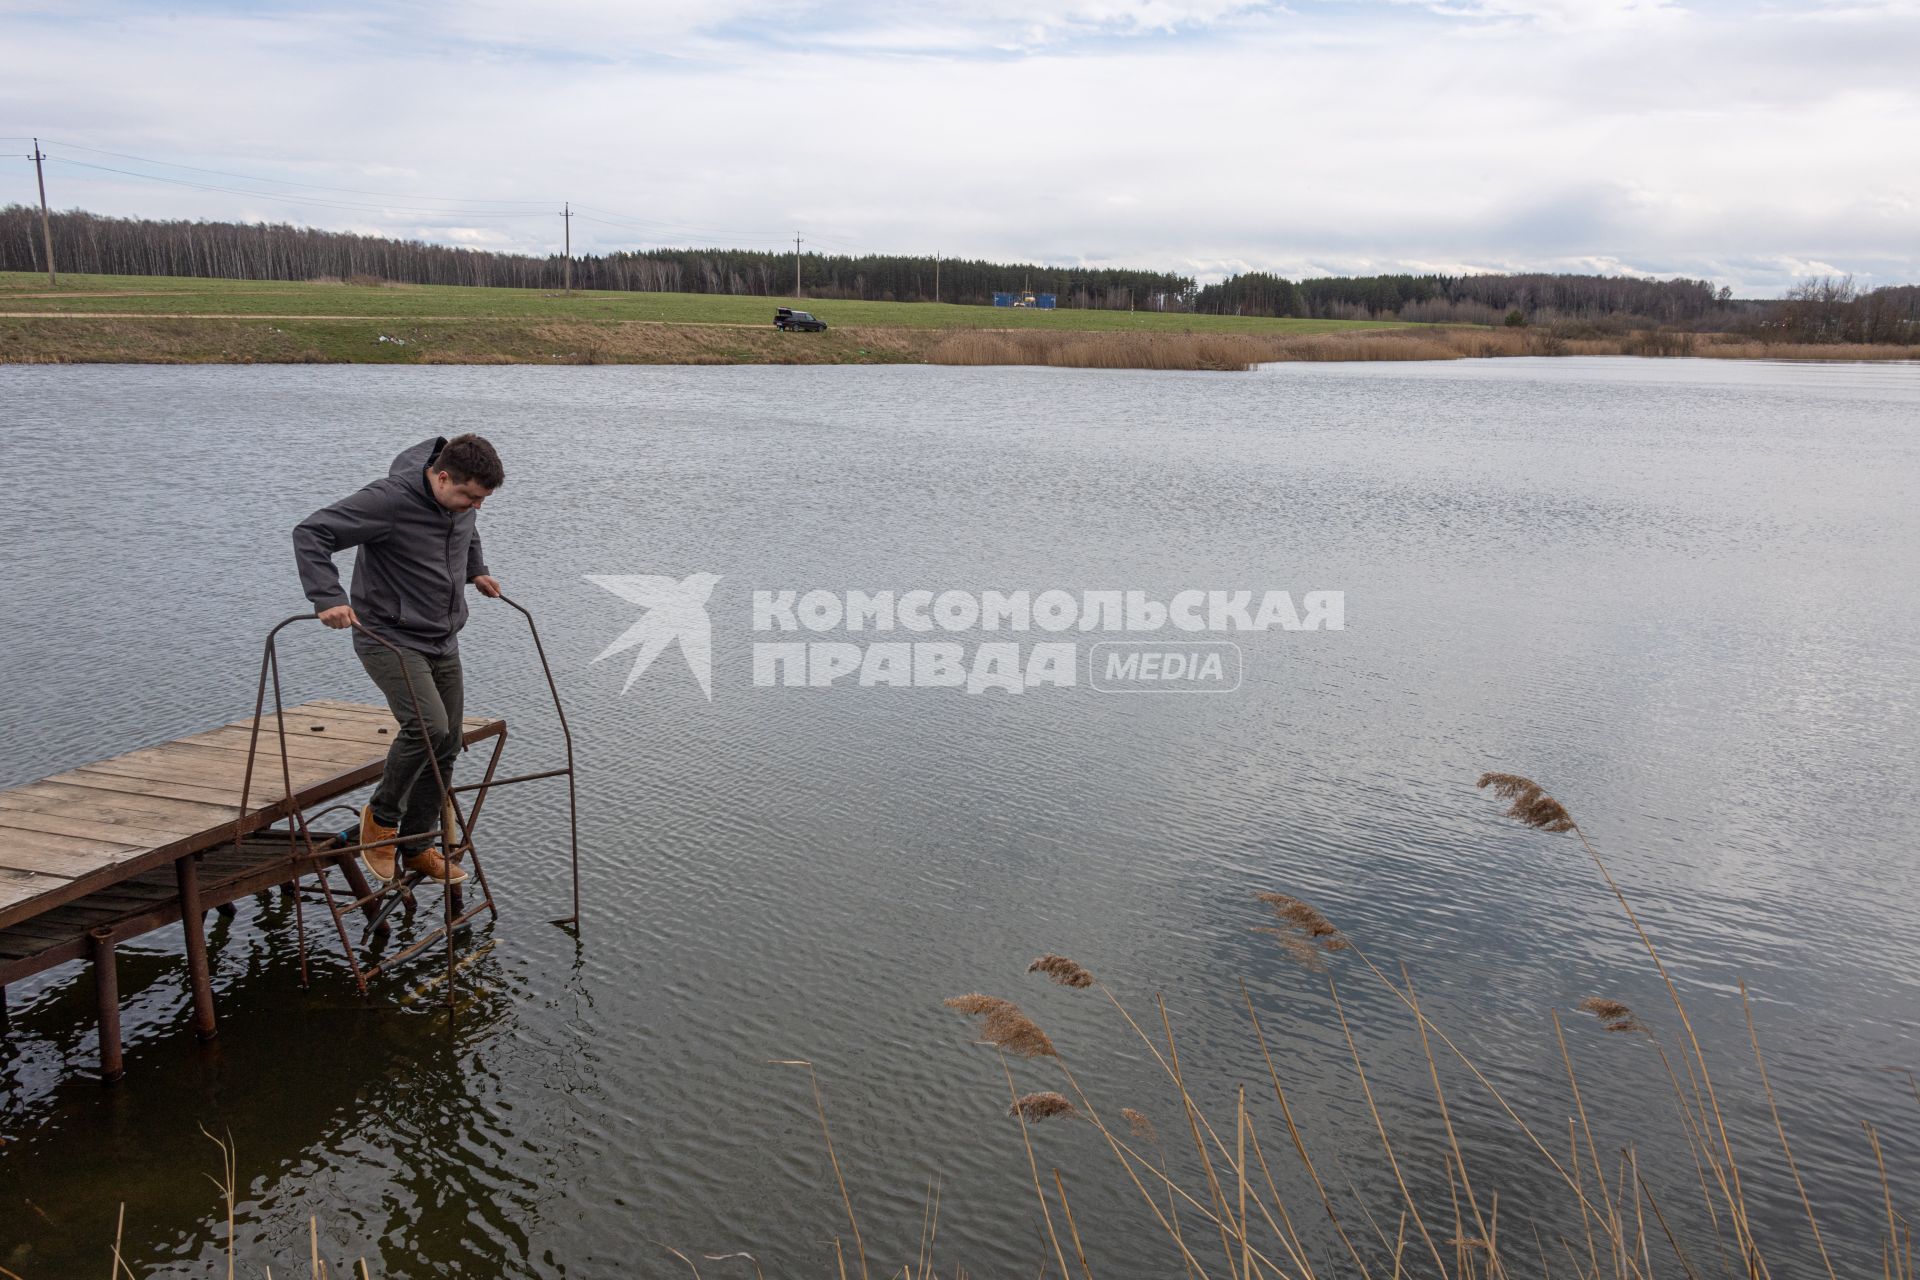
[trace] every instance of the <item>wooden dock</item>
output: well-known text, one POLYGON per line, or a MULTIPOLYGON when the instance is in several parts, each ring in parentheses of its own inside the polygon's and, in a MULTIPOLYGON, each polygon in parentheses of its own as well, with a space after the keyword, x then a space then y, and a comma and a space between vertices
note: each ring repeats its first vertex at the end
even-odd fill
MULTIPOLYGON (((327 804, 378 778, 398 726, 385 707, 322 699, 261 717, 256 750, 253 718, 100 761, 0 793, 0 1021, 5 1019, 5 986, 63 962, 92 957, 101 1005, 103 1075, 117 1076, 120 1056, 113 948, 116 943, 174 923, 183 923, 198 1031, 204 1039, 215 1031, 202 919, 206 910, 336 864, 359 902, 369 899, 369 890, 351 856, 331 853, 335 843, 317 844, 318 864, 285 830, 270 838, 261 835, 275 822, 327 804), (284 757, 276 722, 286 728, 284 757)), ((507 733, 504 721, 472 716, 462 721, 465 746, 495 738, 494 762, 507 733)))

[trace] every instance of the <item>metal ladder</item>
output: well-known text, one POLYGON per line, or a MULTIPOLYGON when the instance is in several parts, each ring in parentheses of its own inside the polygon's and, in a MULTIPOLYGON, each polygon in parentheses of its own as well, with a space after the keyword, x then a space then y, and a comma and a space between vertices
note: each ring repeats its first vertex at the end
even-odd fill
MULTIPOLYGON (((390 935, 389 916, 400 907, 409 921, 415 912, 414 890, 432 879, 421 871, 398 875, 377 888, 370 886, 350 856, 342 864, 352 897, 337 894, 327 870, 334 859, 400 843, 400 837, 361 844, 357 828, 336 833, 316 830, 313 823, 341 805, 331 806, 310 817, 295 805, 286 832, 297 870, 293 883, 302 986, 309 982, 301 882, 311 868, 359 992, 366 993, 370 980, 444 939, 446 951, 446 1004, 452 1006, 458 961, 454 935, 484 911, 497 920, 498 912, 473 837, 474 826, 492 787, 564 776, 568 783, 572 912, 551 922, 581 933, 577 805, 573 742, 555 681, 531 612, 502 593, 498 597, 526 618, 563 734, 566 766, 505 778, 494 777, 508 735, 502 726, 480 783, 450 788, 432 751, 427 756, 441 801, 441 825, 428 832, 408 834, 407 839, 433 838, 442 842, 447 862, 457 865, 470 856, 480 892, 479 903, 466 909, 460 885, 444 885, 442 923, 398 952, 364 965, 347 931, 346 918, 358 910, 367 917, 362 936, 376 947, 390 935), (462 812, 459 796, 472 792, 472 812, 462 812)), ((290 616, 274 626, 265 639, 235 837, 236 849, 242 844, 269 684, 272 690, 283 787, 291 805, 294 797, 277 651, 277 635, 289 625, 319 618, 311 613, 290 616)), ((398 646, 356 620, 352 628, 398 655, 398 646)), ((403 663, 402 670, 417 723, 425 724, 417 693, 403 663)))

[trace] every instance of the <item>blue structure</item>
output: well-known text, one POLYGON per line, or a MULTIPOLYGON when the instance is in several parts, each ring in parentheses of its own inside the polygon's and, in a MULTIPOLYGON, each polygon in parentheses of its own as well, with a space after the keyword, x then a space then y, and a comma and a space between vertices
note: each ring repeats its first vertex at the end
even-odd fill
POLYGON ((993 305, 997 307, 1020 307, 1042 309, 1056 309, 1056 295, 1051 293, 1017 292, 995 292, 993 305))

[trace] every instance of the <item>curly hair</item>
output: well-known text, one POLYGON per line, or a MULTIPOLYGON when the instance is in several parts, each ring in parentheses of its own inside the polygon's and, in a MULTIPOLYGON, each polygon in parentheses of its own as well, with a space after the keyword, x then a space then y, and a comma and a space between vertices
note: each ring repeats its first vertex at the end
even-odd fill
POLYGON ((449 439, 430 464, 434 469, 444 471, 455 484, 473 480, 491 492, 504 482, 504 468, 496 451, 489 441, 478 435, 468 433, 449 439))

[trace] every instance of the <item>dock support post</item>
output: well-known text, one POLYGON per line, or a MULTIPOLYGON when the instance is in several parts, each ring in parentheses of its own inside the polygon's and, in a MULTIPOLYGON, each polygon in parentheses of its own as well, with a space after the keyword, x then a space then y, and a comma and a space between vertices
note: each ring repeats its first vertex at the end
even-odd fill
MULTIPOLYGON (((333 865, 339 868, 356 900, 370 898, 374 892, 355 856, 338 856, 333 859, 333 865)), ((378 913, 378 908, 372 900, 363 903, 361 910, 365 918, 371 922, 378 913)))
POLYGON ((6 988, 4 984, 0 984, 0 1035, 10 1031, 10 1018, 8 1009, 6 988))
POLYGON ((103 1084, 113 1084, 124 1075, 115 948, 111 930, 104 926, 90 930, 89 937, 97 995, 100 1048, 100 1073, 103 1084))
POLYGON ((192 855, 175 860, 176 875, 194 1007, 193 1025, 196 1034, 202 1041, 214 1038, 217 1034, 197 870, 197 859, 192 855))
POLYGON ((334 858, 334 865, 340 869, 347 882, 350 891, 356 900, 365 900, 361 909, 364 917, 372 927, 371 936, 378 940, 390 936, 390 927, 386 924, 380 907, 372 900, 373 890, 355 856, 342 856, 334 858))

